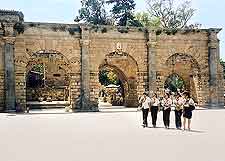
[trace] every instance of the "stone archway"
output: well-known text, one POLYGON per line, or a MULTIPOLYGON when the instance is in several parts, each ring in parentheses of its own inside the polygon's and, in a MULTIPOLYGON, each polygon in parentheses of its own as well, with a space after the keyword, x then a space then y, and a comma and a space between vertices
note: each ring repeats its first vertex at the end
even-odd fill
POLYGON ((36 101, 43 102, 43 101, 50 102, 67 102, 67 104, 69 104, 70 98, 70 73, 69 62, 64 56, 64 55, 56 51, 50 50, 42 50, 33 54, 28 62, 27 66, 26 67, 26 98, 27 102, 32 102, 36 101))
POLYGON ((166 62, 166 73, 165 80, 174 73, 178 75, 184 80, 185 84, 185 90, 189 91, 191 95, 195 100, 196 102, 200 102, 201 101, 199 96, 200 94, 200 87, 201 81, 200 68, 198 63, 191 55, 180 53, 176 53, 169 57, 166 62))
POLYGON ((117 74, 123 85, 124 91, 124 100, 125 98, 124 105, 127 107, 134 107, 138 105, 138 96, 137 92, 138 80, 138 67, 137 63, 134 59, 133 57, 132 57, 128 54, 124 52, 113 52, 111 53, 106 55, 104 61, 100 64, 99 69, 100 70, 107 68, 114 71, 117 74))
MULTIPOLYGON (((101 90, 104 90, 100 92, 104 92, 100 94, 102 95, 103 93, 107 94, 105 93, 111 89, 112 92, 110 97, 112 97, 110 101, 110 102, 113 106, 117 106, 119 105, 123 106, 127 104, 128 85, 127 79, 124 73, 119 69, 115 66, 110 66, 112 65, 104 64, 106 65, 101 65, 99 68, 99 75, 102 72, 110 72, 115 74, 118 80, 117 79, 117 84, 111 84, 112 87, 107 89, 107 87, 101 90), (117 98, 117 97, 121 97, 122 98, 117 98), (121 101, 120 103, 118 102, 121 101)), ((103 81, 102 83, 100 79, 99 81, 102 85, 104 83, 103 81)), ((99 76, 100 78, 100 75, 99 76)))

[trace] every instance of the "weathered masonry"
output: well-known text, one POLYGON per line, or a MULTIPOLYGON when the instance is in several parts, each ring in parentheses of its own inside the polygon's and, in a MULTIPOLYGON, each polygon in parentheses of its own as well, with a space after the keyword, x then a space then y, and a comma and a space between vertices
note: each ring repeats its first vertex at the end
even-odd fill
POLYGON ((124 86, 125 98, 125 106, 129 107, 137 105, 138 96, 145 91, 153 91, 163 95, 165 82, 170 75, 175 74, 180 76, 185 82, 186 87, 194 98, 200 105, 215 108, 224 108, 224 101, 223 72, 219 62, 220 56, 219 42, 217 35, 221 29, 209 29, 181 30, 159 30, 155 31, 142 28, 121 27, 109 26, 90 26, 74 24, 61 24, 24 22, 24 18, 22 12, 1 10, 0 12, 0 111, 6 111, 25 110, 26 106, 45 100, 47 102, 55 102, 59 105, 62 102, 76 111, 98 111, 97 104, 100 89, 99 76, 99 71, 105 69, 112 70, 117 73, 124 86))

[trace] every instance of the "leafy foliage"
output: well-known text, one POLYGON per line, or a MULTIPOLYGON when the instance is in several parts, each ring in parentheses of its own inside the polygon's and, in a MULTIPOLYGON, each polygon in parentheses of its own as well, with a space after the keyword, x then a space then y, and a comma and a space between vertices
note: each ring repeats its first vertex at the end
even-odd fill
POLYGON ((148 7, 148 11, 150 15, 151 19, 153 19, 158 18, 160 21, 160 26, 163 28, 170 28, 174 29, 181 28, 197 28, 201 25, 199 24, 193 24, 189 26, 188 25, 189 20, 192 18, 196 10, 191 7, 191 1, 189 0, 182 1, 182 3, 175 4, 176 0, 146 0, 148 7))
POLYGON ((135 0, 109 0, 105 2, 108 4, 114 4, 111 10, 111 12, 116 21, 118 26, 140 26, 142 25, 138 22, 140 21, 135 20, 134 13, 134 11, 136 4, 134 1, 135 0))
POLYGON ((115 72, 104 70, 103 70, 99 72, 99 81, 102 85, 106 86, 112 84, 117 85, 119 84, 119 80, 117 76, 117 74, 113 73, 115 72))
POLYGON ((44 80, 43 81, 44 77, 44 68, 43 64, 38 64, 34 66, 31 71, 28 72, 27 79, 27 85, 28 87, 37 88, 43 86, 44 80))
POLYGON ((43 64, 38 64, 36 65, 32 68, 33 73, 34 72, 36 72, 42 74, 44 73, 44 68, 43 64))
POLYGON ((185 83, 183 79, 178 75, 177 74, 173 74, 166 80, 165 87, 166 89, 167 87, 170 91, 175 92, 177 92, 179 88, 180 89, 184 88, 185 83))
POLYGON ((78 22, 83 21, 87 22, 88 23, 96 25, 106 25, 110 23, 108 18, 107 15, 105 8, 105 1, 103 0, 81 0, 81 6, 82 6, 80 10, 79 11, 79 16, 76 17, 74 21, 78 22))
POLYGON ((220 60, 220 64, 221 64, 223 68, 224 80, 225 78, 225 63, 221 58, 220 60))
POLYGON ((138 12, 135 16, 136 19, 140 22, 142 26, 147 28, 156 29, 160 28, 160 19, 158 18, 151 18, 150 14, 147 12, 138 12))

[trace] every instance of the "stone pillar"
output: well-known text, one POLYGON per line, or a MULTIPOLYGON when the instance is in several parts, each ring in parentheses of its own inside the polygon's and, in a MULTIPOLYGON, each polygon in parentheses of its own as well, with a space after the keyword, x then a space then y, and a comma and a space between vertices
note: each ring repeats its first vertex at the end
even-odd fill
MULTIPOLYGON (((4 96, 5 102, 4 100, 5 107, 5 111, 7 112, 16 111, 16 103, 15 74, 15 67, 14 56, 15 58, 14 51, 14 45, 16 37, 16 35, 20 33, 18 26, 20 24, 21 26, 24 21, 24 17, 22 12, 6 10, 0 10, 0 30, 2 30, 3 31, 2 36, 3 43, 3 47, 2 51, 4 59, 4 96)), ((1 32, 0 31, 0 35, 1 37, 1 32)))
POLYGON ((217 37, 218 32, 219 34, 220 29, 209 29, 209 42, 208 46, 209 50, 209 91, 210 89, 209 97, 209 107, 212 108, 224 108, 224 101, 222 94, 223 96, 223 92, 219 91, 221 90, 224 91, 224 89, 221 89, 220 82, 222 82, 218 79, 220 79, 219 72, 220 59, 219 50, 219 41, 217 37))
POLYGON ((88 111, 94 112, 98 111, 98 104, 94 103, 96 102, 91 102, 90 97, 90 67, 89 48, 90 42, 89 38, 90 32, 89 28, 85 26, 82 26, 82 36, 81 34, 82 39, 80 40, 81 50, 81 94, 77 102, 76 103, 75 111, 82 112, 90 112, 88 111))
POLYGON ((156 52, 156 47, 157 43, 156 36, 155 32, 150 32, 149 36, 149 40, 147 44, 148 46, 148 63, 149 79, 149 91, 151 91, 156 92, 157 88, 156 90, 156 58, 155 60, 156 52))
POLYGON ((15 112, 16 110, 15 104, 16 102, 15 85, 15 72, 14 55, 14 47, 15 37, 4 37, 3 39, 5 43, 3 48, 4 62, 4 66, 5 74, 4 72, 5 77, 4 81, 5 87, 5 111, 8 112, 15 112))

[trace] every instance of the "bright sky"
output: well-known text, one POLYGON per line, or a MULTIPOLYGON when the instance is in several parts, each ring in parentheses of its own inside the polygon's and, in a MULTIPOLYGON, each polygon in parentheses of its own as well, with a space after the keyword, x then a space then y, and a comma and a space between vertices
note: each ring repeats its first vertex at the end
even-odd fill
MULTIPOLYGON (((74 23, 73 20, 77 14, 80 7, 80 0, 2 0, 0 8, 3 9, 11 9, 18 10, 23 12, 25 16, 25 21, 40 22, 47 22, 70 23, 74 23)), ((196 14, 191 21, 201 23, 203 28, 222 28, 224 29, 219 35, 221 42, 221 57, 225 61, 225 15, 224 17, 225 11, 225 0, 192 0, 193 4, 193 7, 197 9, 196 14)), ((142 11, 146 10, 145 0, 136 0, 137 6, 137 11, 142 11)))

